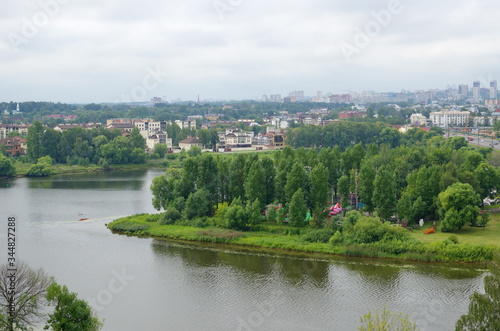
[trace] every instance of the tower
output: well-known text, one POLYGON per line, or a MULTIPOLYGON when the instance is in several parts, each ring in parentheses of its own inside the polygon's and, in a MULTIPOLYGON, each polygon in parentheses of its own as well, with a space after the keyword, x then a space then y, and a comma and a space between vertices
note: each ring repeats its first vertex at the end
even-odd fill
POLYGON ((490 82, 490 99, 497 99, 498 97, 497 81, 495 80, 490 82))
POLYGON ((480 93, 480 81, 474 81, 473 84, 473 99, 477 101, 478 99, 479 101, 481 96, 480 93))

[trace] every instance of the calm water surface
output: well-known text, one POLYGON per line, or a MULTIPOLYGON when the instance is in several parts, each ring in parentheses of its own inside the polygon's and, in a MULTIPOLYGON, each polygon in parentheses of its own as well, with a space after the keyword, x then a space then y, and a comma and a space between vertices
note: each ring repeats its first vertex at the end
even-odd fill
POLYGON ((0 262, 5 263, 7 256, 6 243, 6 218, 13 214, 17 219, 17 257, 26 261, 33 267, 42 267, 58 281, 91 302, 101 319, 105 319, 105 330, 121 331, 136 330, 358 330, 360 316, 371 310, 386 308, 390 310, 409 314, 422 330, 453 330, 455 322, 467 309, 469 295, 482 288, 483 271, 461 266, 415 264, 399 265, 385 262, 356 259, 336 259, 325 261, 227 251, 223 249, 180 244, 159 240, 112 235, 105 224, 120 216, 153 212, 149 187, 153 178, 161 174, 160 170, 145 170, 77 175, 54 176, 49 178, 0 180, 0 215, 4 220, 0 226, 0 262), (89 221, 78 222, 83 216, 89 221))

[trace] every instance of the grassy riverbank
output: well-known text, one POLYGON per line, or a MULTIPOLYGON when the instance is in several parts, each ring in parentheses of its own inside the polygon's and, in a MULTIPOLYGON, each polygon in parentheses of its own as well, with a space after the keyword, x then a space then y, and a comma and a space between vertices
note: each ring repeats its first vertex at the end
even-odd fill
MULTIPOLYGON (((95 172, 109 170, 134 170, 138 169, 159 168, 164 168, 166 160, 165 159, 161 160, 149 160, 143 164, 112 165, 105 169, 103 167, 93 164, 86 166, 74 165, 60 164, 56 164, 52 166, 52 174, 55 175, 62 174, 85 173, 95 172)), ((17 161, 14 163, 16 170, 16 177, 24 177, 29 170, 33 165, 33 163, 25 163, 17 161)))
POLYGON ((377 258, 387 258, 414 261, 437 262, 484 262, 492 259, 494 249, 500 249, 498 241, 483 243, 485 237, 497 238, 500 231, 500 221, 495 217, 485 230, 473 231, 465 231, 454 235, 458 238, 458 243, 449 239, 450 234, 438 233, 430 235, 420 235, 421 231, 414 231, 412 235, 413 239, 409 241, 376 242, 368 244, 336 245, 326 242, 314 242, 314 230, 293 228, 286 225, 262 224, 259 231, 243 232, 214 227, 200 227, 177 225, 161 225, 157 223, 160 214, 153 215, 141 214, 118 219, 107 225, 114 233, 189 241, 204 242, 235 245, 243 247, 252 247, 310 253, 318 253, 338 255, 377 258), (494 232, 493 236, 490 232, 494 232))

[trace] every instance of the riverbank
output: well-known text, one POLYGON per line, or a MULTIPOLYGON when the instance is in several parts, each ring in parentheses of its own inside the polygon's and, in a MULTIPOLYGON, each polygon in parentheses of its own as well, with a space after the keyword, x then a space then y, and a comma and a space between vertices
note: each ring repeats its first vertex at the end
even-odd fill
MULTIPOLYGON (((52 166, 52 175, 70 174, 87 173, 104 171, 123 170, 137 170, 142 169, 161 168, 165 168, 165 163, 168 160, 162 159, 157 159, 153 160, 149 160, 145 163, 141 164, 111 165, 107 168, 93 164, 88 166, 73 165, 61 164, 56 164, 52 166)), ((15 165, 16 169, 16 173, 15 177, 25 177, 27 172, 33 164, 31 163, 24 163, 16 161, 15 165)))
POLYGON ((263 224, 260 231, 243 232, 213 227, 200 227, 177 225, 161 225, 157 223, 160 214, 142 214, 125 217, 114 221, 107 226, 113 233, 137 236, 207 243, 224 244, 236 247, 252 247, 282 251, 299 252, 307 254, 325 254, 343 256, 349 256, 392 259, 410 261, 433 262, 454 262, 483 263, 492 259, 493 251, 500 248, 496 245, 488 245, 464 243, 456 243, 448 239, 442 240, 437 236, 435 241, 423 242, 416 239, 406 242, 378 242, 367 244, 337 245, 327 242, 311 242, 310 237, 313 230, 292 228, 288 226, 282 226, 263 224))

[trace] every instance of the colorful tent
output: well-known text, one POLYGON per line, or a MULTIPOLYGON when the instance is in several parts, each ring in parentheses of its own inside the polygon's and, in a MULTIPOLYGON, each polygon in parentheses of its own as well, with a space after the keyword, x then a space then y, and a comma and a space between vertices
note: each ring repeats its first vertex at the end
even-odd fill
POLYGON ((338 202, 335 205, 330 208, 331 212, 329 214, 333 216, 334 215, 336 215, 342 212, 343 209, 342 208, 338 202))

